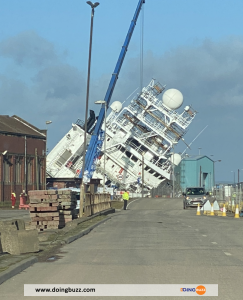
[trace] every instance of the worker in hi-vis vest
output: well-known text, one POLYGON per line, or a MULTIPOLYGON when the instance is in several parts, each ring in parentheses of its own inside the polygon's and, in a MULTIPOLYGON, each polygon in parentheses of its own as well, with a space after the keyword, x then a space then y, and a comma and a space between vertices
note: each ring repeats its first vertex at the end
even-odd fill
POLYGON ((122 194, 122 196, 124 203, 124 210, 126 210, 127 204, 128 199, 129 201, 129 194, 127 190, 122 194))
POLYGON ((12 192, 11 195, 12 208, 14 209, 16 201, 16 196, 15 192, 12 192))

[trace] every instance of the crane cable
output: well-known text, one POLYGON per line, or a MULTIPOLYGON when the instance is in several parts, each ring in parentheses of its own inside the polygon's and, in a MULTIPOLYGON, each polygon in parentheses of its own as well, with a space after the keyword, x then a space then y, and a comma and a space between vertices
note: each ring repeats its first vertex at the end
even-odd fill
POLYGON ((144 4, 141 9, 140 24, 140 92, 142 92, 143 86, 143 46, 144 30, 144 4))

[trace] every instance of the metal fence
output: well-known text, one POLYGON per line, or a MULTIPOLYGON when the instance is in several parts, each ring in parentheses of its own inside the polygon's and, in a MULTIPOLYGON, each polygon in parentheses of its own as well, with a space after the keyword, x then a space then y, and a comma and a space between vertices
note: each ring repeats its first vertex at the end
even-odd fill
POLYGON ((219 202, 225 204, 227 209, 233 211, 235 210, 235 206, 238 204, 240 212, 243 208, 243 185, 239 184, 240 185, 232 186, 220 186, 220 187, 213 190, 213 198, 219 202))

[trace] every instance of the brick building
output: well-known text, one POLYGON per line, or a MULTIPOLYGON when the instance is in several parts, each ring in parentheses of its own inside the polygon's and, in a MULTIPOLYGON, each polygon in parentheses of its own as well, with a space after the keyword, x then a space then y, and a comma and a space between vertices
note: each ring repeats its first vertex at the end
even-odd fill
POLYGON ((45 184, 46 178, 45 174, 46 164, 45 158, 46 148, 46 130, 40 130, 26 121, 15 115, 11 117, 7 115, 0 115, 0 201, 10 201, 11 197, 11 192, 15 191, 17 199, 18 201, 20 193, 24 190, 45 189, 45 184))

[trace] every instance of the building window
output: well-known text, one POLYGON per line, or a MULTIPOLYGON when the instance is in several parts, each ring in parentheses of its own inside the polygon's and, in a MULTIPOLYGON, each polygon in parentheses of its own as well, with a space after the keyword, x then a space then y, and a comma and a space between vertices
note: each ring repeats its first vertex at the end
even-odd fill
POLYGON ((10 183, 10 166, 7 160, 4 160, 4 182, 6 183, 10 183))
POLYGON ((21 173, 22 175, 23 158, 21 157, 17 158, 16 157, 15 164, 15 179, 16 183, 22 183, 22 178, 21 173))
POLYGON ((27 162, 27 182, 28 184, 32 184, 33 182, 33 158, 29 158, 27 162))

